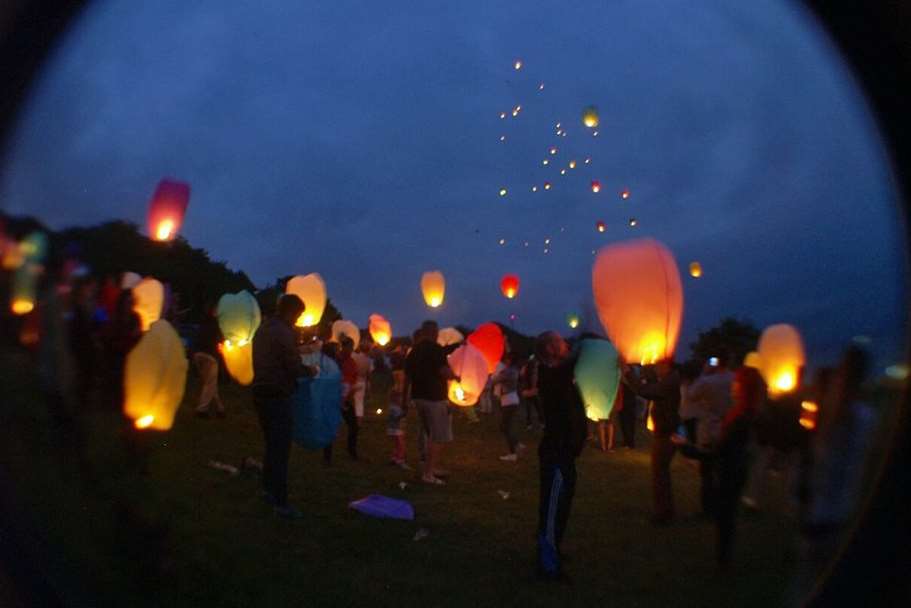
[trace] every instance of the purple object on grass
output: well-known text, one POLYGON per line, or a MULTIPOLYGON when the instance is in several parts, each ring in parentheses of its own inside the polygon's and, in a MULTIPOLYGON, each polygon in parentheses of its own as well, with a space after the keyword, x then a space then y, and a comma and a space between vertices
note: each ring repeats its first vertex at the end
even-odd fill
POLYGON ((413 508, 409 502, 374 494, 350 503, 348 507, 370 516, 382 518, 390 518, 408 520, 414 520, 414 512, 413 508))

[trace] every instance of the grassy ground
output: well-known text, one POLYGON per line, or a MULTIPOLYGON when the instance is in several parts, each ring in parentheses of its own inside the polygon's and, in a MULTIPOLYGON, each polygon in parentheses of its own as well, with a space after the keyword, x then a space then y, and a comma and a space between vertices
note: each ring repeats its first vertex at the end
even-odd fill
MULTIPOLYGON (((102 478, 88 487, 72 458, 56 456, 62 437, 48 429, 47 414, 35 404, 33 383, 20 360, 6 360, 4 383, 10 397, 2 411, 2 473, 15 492, 7 499, 6 510, 17 514, 20 534, 62 596, 73 603, 139 605, 187 606, 380 605, 466 606, 515 605, 530 606, 604 604, 620 606, 778 606, 788 579, 794 536, 794 521, 778 507, 762 514, 741 516, 735 564, 726 574, 718 573, 714 563, 714 527, 698 518, 698 475, 678 456, 673 465, 674 492, 681 521, 665 529, 649 525, 651 497, 647 449, 603 453, 589 446, 580 458, 577 494, 564 547, 574 585, 547 585, 531 581, 538 490, 534 432, 523 432, 529 453, 517 463, 502 463, 496 458, 505 451, 495 417, 483 416, 480 424, 469 425, 463 416, 456 417, 455 441, 444 457, 452 475, 446 488, 421 486, 412 475, 385 464, 389 446, 382 419, 369 418, 362 433, 362 452, 368 462, 350 462, 339 440, 335 466, 323 468, 320 454, 294 448, 291 459, 290 499, 306 513, 301 521, 278 520, 257 496, 258 480, 252 473, 234 477, 206 466, 210 458, 237 465, 245 455, 261 458, 261 437, 248 393, 239 387, 222 387, 230 416, 225 421, 193 418, 189 403, 195 388, 192 383, 172 431, 156 438, 147 477, 138 481, 115 467, 99 465, 120 458, 110 422, 98 414, 90 419, 92 459, 102 478), (370 519, 348 509, 348 502, 373 493, 408 499, 418 514, 414 522, 370 519), (129 497, 147 517, 164 525, 131 552, 109 497, 129 497), (163 544, 166 572, 160 581, 142 571, 144 545, 163 544), (420 527, 430 532, 423 540, 412 540, 420 527)), ((409 457, 415 457, 414 418, 408 428, 409 457)), ((783 488, 774 486, 773 504, 782 505, 783 488)))

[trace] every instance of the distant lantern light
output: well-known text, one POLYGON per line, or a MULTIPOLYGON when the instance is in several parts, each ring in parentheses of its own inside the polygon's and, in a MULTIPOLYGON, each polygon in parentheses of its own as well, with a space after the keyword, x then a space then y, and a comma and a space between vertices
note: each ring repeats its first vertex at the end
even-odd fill
POLYGON ((629 222, 629 226, 632 227, 636 227, 638 224, 638 220, 635 218, 630 218, 629 222))
POLYGON ((529 246, 529 242, 527 241, 524 242, 524 247, 528 247, 529 246))
POLYGON ((700 263, 696 261, 689 263, 689 272, 691 277, 696 278, 700 278, 702 275, 702 267, 700 263))
POLYGON ((592 132, 592 135, 596 137, 596 135, 597 137, 599 132, 596 130, 592 132))
POLYGON ((501 135, 499 139, 499 141, 504 142, 506 141, 506 137, 505 135, 501 135))
POLYGON ((568 167, 571 169, 575 169, 576 167, 576 161, 574 160, 570 160, 568 167))
POLYGON ((561 175, 565 175, 566 173, 566 169, 564 168, 562 169, 561 169, 560 173, 561 175))
POLYGON ((604 221, 600 220, 596 222, 596 228, 599 233, 603 233, 606 229, 606 225, 604 221))
POLYGON ((625 200, 630 198, 630 192, 628 188, 624 188, 620 193, 619 195, 621 199, 625 200))
POLYGON ((551 189, 551 183, 549 182, 545 182, 543 187, 544 187, 545 190, 547 190, 551 189))
POLYGON ((587 157, 584 161, 585 164, 590 164, 591 162, 591 158, 589 157, 587 157))
POLYGON ((555 126, 555 128, 560 129, 561 127, 561 123, 559 122, 557 122, 555 126))
POLYGON ((531 191, 533 192, 537 192, 538 188, 535 184, 534 186, 531 187, 531 191))
POLYGON ((588 106, 583 110, 582 117, 582 121, 585 126, 589 128, 593 128, 599 126, 599 117, 597 109, 595 106, 588 106))
POLYGON ((149 233, 153 239, 160 241, 169 241, 176 237, 188 206, 190 195, 190 186, 186 183, 166 178, 161 180, 158 184, 149 205, 148 212, 148 219, 149 233))
POLYGON ((304 276, 295 276, 287 282, 285 292, 297 295, 303 301, 305 308, 296 321, 295 326, 300 327, 311 327, 319 324, 326 306, 327 299, 325 283, 319 273, 311 273, 304 276))
POLYGON ((557 148, 555 147, 551 147, 549 151, 550 154, 552 155, 556 155, 557 153, 557 148))
POLYGON ((519 70, 522 68, 523 64, 523 63, 520 59, 516 59, 514 63, 514 68, 515 70, 519 70))
POLYGON ((591 183, 591 191, 594 193, 599 193, 601 189, 601 185, 600 181, 596 180, 592 180, 591 183))
POLYGON ((507 195, 507 189, 505 188, 501 188, 499 191, 499 196, 504 197, 507 195))
POLYGON ((546 238, 544 242, 546 244, 544 245, 549 245, 551 241, 551 239, 550 238, 546 238))
POLYGON ((514 321, 517 319, 517 315, 515 313, 511 313, 509 316, 510 321, 514 321))
POLYGON ((501 279, 500 286, 502 294, 508 299, 513 299, 518 295, 520 282, 518 276, 513 274, 507 274, 501 279))
POLYGON ((444 275, 439 271, 436 270, 423 273, 420 284, 425 303, 432 308, 437 308, 443 303, 445 294, 445 282, 444 275))
POLYGON ((579 327, 580 323, 580 319, 577 313, 572 312, 568 313, 566 318, 567 324, 571 329, 575 329, 579 327))
POLYGON ((565 130, 560 133, 561 138, 562 137, 564 137, 568 134, 567 133, 565 130))
POLYGON ((507 113, 506 112, 502 112, 501 111, 500 116, 501 119, 505 119, 507 117, 507 113))
POLYGON ((542 160, 542 165, 548 165, 550 161, 548 161, 550 160, 546 158, 542 160))
POLYGON ((540 90, 544 90, 544 84, 542 81, 539 85, 538 89, 540 90))
POLYGON ((500 238, 498 242, 500 246, 505 245, 506 241, 505 238, 500 238))
POLYGON ((521 105, 516 105, 512 112, 513 117, 515 117, 518 115, 522 108, 521 109, 521 105))

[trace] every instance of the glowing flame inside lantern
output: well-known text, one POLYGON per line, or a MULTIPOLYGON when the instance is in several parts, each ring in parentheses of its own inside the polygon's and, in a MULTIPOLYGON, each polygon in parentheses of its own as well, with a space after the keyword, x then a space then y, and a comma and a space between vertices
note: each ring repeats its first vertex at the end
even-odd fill
POLYGON ((514 69, 517 70, 521 69, 522 65, 523 65, 522 61, 517 59, 514 63, 514 69))
POLYGON ((817 404, 812 401, 803 401, 801 404, 801 415, 799 419, 799 424, 807 430, 814 430, 816 427, 816 417, 819 409, 817 404))
POLYGON ((596 228, 599 233, 601 233, 605 232, 606 228, 606 224, 602 221, 598 221, 596 224, 596 228))
POLYGON ((169 219, 165 219, 158 224, 156 231, 156 240, 165 241, 170 239, 175 226, 173 220, 169 219))
POLYGON ((696 278, 700 278, 702 275, 702 268, 700 262, 691 262, 689 266, 689 270, 691 277, 696 278))
POLYGON ((591 182, 591 189, 593 193, 599 193, 601 189, 601 185, 599 181, 595 180, 591 182))
POLYGON ((135 420, 134 424, 137 429, 144 429, 150 427, 154 421, 154 415, 145 415, 135 420))
POLYGON ((664 355, 666 346, 664 334, 656 331, 646 333, 640 341, 638 348, 639 361, 641 365, 654 364, 664 355))
POLYGON ((18 298, 11 301, 11 311, 16 315, 24 315, 29 313, 34 309, 35 305, 34 301, 25 299, 18 298))
POLYGON ((773 379, 772 386, 779 392, 787 392, 793 390, 796 385, 796 374, 791 370, 783 370, 773 379))
POLYGON ((593 106, 588 106, 583 112, 583 118, 582 116, 583 123, 586 127, 591 128, 597 127, 599 124, 599 118, 597 108, 593 106))
POLYGON ((654 421, 652 416, 651 409, 649 409, 646 425, 647 430, 651 432, 654 432, 655 428, 654 421))

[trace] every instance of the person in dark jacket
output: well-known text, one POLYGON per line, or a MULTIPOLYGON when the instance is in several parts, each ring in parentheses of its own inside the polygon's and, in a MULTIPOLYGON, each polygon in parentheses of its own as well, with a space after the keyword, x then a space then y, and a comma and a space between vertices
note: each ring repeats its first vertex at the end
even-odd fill
POLYGON ((680 386, 680 377, 671 360, 667 359, 656 363, 655 368, 656 376, 652 379, 646 379, 635 388, 638 395, 653 402, 651 414, 654 426, 651 454, 651 463, 653 482, 654 513, 651 521, 657 525, 669 524, 674 519, 674 510, 670 469, 671 462, 675 452, 675 446, 671 438, 679 424, 680 386))
POLYGON ((299 511, 288 505, 287 478, 293 425, 291 397, 295 389, 298 377, 313 375, 313 371, 303 365, 297 350, 295 333, 293 327, 296 320, 305 309, 303 301, 295 294, 283 294, 279 300, 276 314, 260 327, 253 338, 252 351, 254 378, 252 387, 254 400, 264 437, 265 449, 262 478, 264 499, 273 505, 277 514, 283 517, 296 518, 302 516, 299 511))
POLYGON ((564 577, 560 549, 570 513, 577 476, 575 463, 584 445, 587 433, 587 423, 584 406, 574 381, 575 358, 570 351, 568 344, 555 332, 546 332, 538 338, 537 349, 540 362, 538 373, 538 386, 545 427, 538 451, 540 470, 540 497, 537 536, 537 562, 538 576, 548 580, 558 580, 564 577))
POLYGON ((223 419, 225 415, 225 408, 218 392, 219 356, 219 345, 224 339, 217 320, 215 306, 210 306, 204 319, 199 328, 193 344, 193 361, 196 367, 200 380, 200 393, 196 410, 196 416, 208 419, 210 404, 214 403, 216 416, 223 419))

